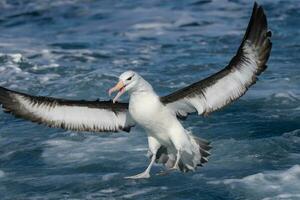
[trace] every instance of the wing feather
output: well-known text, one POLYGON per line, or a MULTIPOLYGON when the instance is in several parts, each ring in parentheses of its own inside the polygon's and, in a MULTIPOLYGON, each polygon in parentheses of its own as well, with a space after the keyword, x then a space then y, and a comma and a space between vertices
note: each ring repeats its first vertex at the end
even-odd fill
POLYGON ((266 63, 268 60, 271 50, 272 44, 270 40, 271 36, 271 32, 268 29, 267 20, 263 8, 255 3, 250 21, 241 44, 236 54, 225 68, 209 77, 188 86, 166 96, 161 97, 161 102, 170 108, 180 118, 186 118, 188 114, 196 112, 200 115, 201 114, 205 115, 221 108, 242 96, 248 89, 251 85, 255 84, 258 75, 259 75, 267 68, 266 63))
POLYGON ((128 103, 113 103, 110 101, 88 101, 80 100, 82 101, 68 100, 48 97, 34 96, 14 91, 1 87, 0 88, 0 104, 2 104, 4 111, 12 114, 17 117, 25 119, 52 127, 61 128, 69 130, 80 131, 105 132, 129 131, 134 124, 128 112, 128 103))

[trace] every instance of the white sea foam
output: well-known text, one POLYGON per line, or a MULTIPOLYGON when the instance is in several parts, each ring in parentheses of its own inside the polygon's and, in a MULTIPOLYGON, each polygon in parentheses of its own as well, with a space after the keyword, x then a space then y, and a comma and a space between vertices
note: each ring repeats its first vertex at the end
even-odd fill
POLYGON ((300 140, 299 135, 300 137, 300 129, 298 129, 288 132, 284 133, 283 136, 288 138, 293 137, 294 137, 294 138, 293 138, 295 142, 295 139, 298 139, 300 140), (295 135, 296 137, 298 138, 295 138, 295 135))
POLYGON ((0 57, 7 57, 5 58, 11 59, 12 62, 17 63, 21 62, 23 58, 22 54, 18 53, 14 54, 6 54, 0 53, 0 57))
POLYGON ((298 95, 291 91, 286 91, 288 92, 279 92, 274 94, 274 97, 277 98, 285 98, 291 101, 298 101, 300 99, 298 95))
POLYGON ((142 23, 138 23, 131 26, 132 29, 126 32, 125 31, 125 36, 126 36, 131 39, 133 39, 141 37, 151 37, 156 36, 163 35, 166 33, 167 29, 175 25, 171 24, 173 23, 165 22, 140 22, 142 23))
POLYGON ((253 167, 257 165, 274 165, 278 166, 283 162, 288 162, 293 164, 297 164, 294 158, 298 153, 291 154, 290 149, 297 149, 300 144, 300 134, 299 129, 297 129, 284 133, 279 136, 270 137, 266 138, 260 138, 249 140, 237 140, 232 138, 228 139, 221 139, 213 141, 212 155, 214 155, 211 160, 208 164, 210 169, 225 170, 242 170, 253 167), (273 157, 277 159, 268 159, 273 157))
MULTIPOLYGON (((122 151, 130 149, 129 144, 127 144, 127 137, 111 138, 110 137, 106 138, 99 137, 95 136, 90 136, 83 140, 77 141, 73 141, 61 139, 56 139, 50 140, 45 143, 46 147, 42 155, 46 162, 50 164, 57 164, 55 165, 63 164, 67 164, 78 163, 76 164, 97 163, 103 159, 108 160, 107 154, 111 155, 111 153, 116 152, 122 151)), ((104 177, 104 179, 108 179, 111 177, 104 177)), ((121 157, 116 158, 111 159, 121 159, 121 157)))
POLYGON ((18 53, 19 54, 10 54, 10 55, 12 58, 13 62, 17 63, 21 62, 23 57, 22 56, 22 55, 18 53))
POLYGON ((90 192, 87 194, 85 198, 88 199, 115 199, 112 197, 113 198, 109 198, 110 196, 114 196, 114 194, 115 194, 120 190, 117 188, 113 187, 109 187, 107 188, 99 190, 101 191, 92 192, 92 193, 90 192))
POLYGON ((155 190, 156 189, 152 187, 150 188, 141 189, 137 191, 135 191, 133 192, 122 196, 122 198, 129 199, 136 198, 141 195, 143 195, 147 193, 151 192, 155 190))
POLYGON ((296 194, 282 193, 284 194, 280 194, 276 196, 272 197, 268 197, 261 199, 264 200, 291 200, 295 199, 296 200, 300 199, 300 194, 296 194))
POLYGON ((119 175, 119 173, 109 173, 102 176, 102 181, 109 181, 113 179, 115 177, 119 175))
POLYGON ((14 54, 6 54, 0 53, 0 57, 2 61, 0 69, 1 74, 0 79, 1 77, 1 84, 11 85, 10 86, 11 89, 20 87, 16 84, 22 79, 29 80, 33 75, 26 71, 22 69, 22 63, 26 62, 26 63, 30 65, 30 64, 23 56, 23 55, 18 53, 14 54))
POLYGON ((181 13, 181 16, 175 21, 174 25, 176 26, 180 26, 196 22, 198 20, 196 19, 189 14, 184 12, 185 13, 181 13))
POLYGON ((108 194, 111 193, 118 191, 118 189, 116 188, 106 188, 108 189, 104 189, 100 190, 100 193, 108 194))
POLYGON ((139 23, 132 26, 135 29, 158 29, 167 28, 173 26, 169 23, 159 22, 148 22, 146 23, 139 23))
POLYGON ((60 65, 56 63, 49 63, 51 64, 41 65, 35 65, 31 68, 34 70, 43 70, 51 68, 56 68, 60 67, 60 65))
POLYGON ((3 178, 5 176, 5 172, 1 170, 0 171, 0 178, 3 178))
POLYGON ((40 83, 44 84, 48 82, 49 82, 49 81, 54 79, 54 80, 60 77, 60 75, 58 74, 44 74, 46 75, 42 75, 38 77, 38 79, 40 82, 40 83))
POLYGON ((287 199, 296 197, 300 197, 300 184, 299 186, 300 178, 300 165, 295 165, 285 170, 268 171, 247 176, 243 178, 239 179, 229 179, 213 181, 209 181, 208 183, 213 184, 220 184, 229 185, 233 189, 243 187, 246 193, 250 194, 254 192, 260 197, 266 199, 264 200, 271 199, 281 199, 279 198, 287 199))

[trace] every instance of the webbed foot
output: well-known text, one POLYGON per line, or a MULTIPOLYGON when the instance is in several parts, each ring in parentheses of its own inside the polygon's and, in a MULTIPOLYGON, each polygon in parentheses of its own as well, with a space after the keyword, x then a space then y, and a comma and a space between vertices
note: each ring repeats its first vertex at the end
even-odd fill
POLYGON ((142 173, 132 176, 128 176, 123 178, 130 179, 145 179, 150 177, 150 176, 149 172, 142 172, 142 173))

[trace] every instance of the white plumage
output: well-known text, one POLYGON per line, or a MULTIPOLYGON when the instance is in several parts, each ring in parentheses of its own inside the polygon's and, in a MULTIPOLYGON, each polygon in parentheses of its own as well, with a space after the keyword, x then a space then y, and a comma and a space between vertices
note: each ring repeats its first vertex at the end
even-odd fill
POLYGON ((201 164, 201 155, 199 146, 191 135, 186 133, 189 132, 184 129, 172 111, 166 106, 162 104, 158 95, 153 90, 151 86, 141 77, 136 72, 128 71, 122 75, 126 77, 134 75, 134 78, 139 88, 134 88, 134 86, 128 90, 130 95, 129 108, 129 113, 135 121, 137 123, 145 129, 148 135, 149 150, 152 156, 152 160, 149 166, 145 172, 129 178, 145 178, 150 176, 149 173, 151 167, 157 157, 157 151, 162 147, 166 148, 166 154, 172 157, 169 162, 173 162, 172 169, 180 169, 184 171, 193 170, 199 165, 201 164), (183 155, 190 155, 188 156, 181 156, 183 155))
POLYGON ((117 114, 106 109, 93 108, 80 106, 60 105, 53 103, 54 104, 40 103, 38 104, 33 102, 32 100, 20 95, 15 95, 15 98, 19 103, 23 110, 25 110, 29 112, 37 118, 50 124, 55 127, 61 127, 62 124, 64 124, 66 129, 75 130, 93 129, 97 130, 106 130, 117 131, 119 127, 124 127, 128 125, 126 119, 128 117, 126 112, 122 112, 117 114))

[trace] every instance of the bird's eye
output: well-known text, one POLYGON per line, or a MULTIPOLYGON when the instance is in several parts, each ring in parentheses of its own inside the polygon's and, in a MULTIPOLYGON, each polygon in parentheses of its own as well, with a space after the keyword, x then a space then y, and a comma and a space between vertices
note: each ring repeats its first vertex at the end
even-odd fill
POLYGON ((127 78, 128 81, 132 79, 132 75, 131 77, 127 78))

